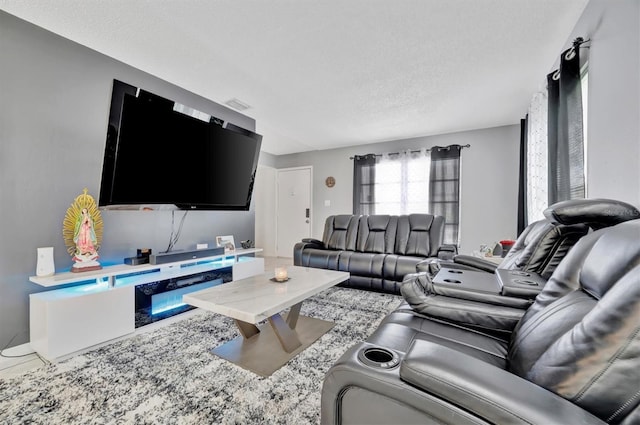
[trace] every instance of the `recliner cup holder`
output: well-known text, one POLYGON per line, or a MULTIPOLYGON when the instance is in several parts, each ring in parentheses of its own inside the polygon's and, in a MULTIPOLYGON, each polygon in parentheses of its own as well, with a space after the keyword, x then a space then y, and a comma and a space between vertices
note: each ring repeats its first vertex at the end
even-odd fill
POLYGON ((367 347, 361 349, 358 353, 357 357, 360 362, 370 367, 382 369, 389 369, 397 367, 400 363, 400 359, 398 354, 388 349, 381 347, 367 347))
POLYGON ((453 279, 445 279, 442 281, 449 283, 453 283, 458 284, 462 283, 461 281, 453 279))
POLYGON ((515 283, 527 285, 532 286, 538 286, 538 283, 537 283, 533 281, 521 279, 514 279, 514 281, 515 283))
POLYGON ((463 271, 457 270, 448 270, 449 273, 458 274, 463 274, 463 271))

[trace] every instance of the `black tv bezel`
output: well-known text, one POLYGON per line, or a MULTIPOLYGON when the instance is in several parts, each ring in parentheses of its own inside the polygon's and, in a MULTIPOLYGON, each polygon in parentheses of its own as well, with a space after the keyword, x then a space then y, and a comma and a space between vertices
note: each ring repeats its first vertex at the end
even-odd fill
POLYGON ((211 123, 220 126, 226 130, 253 138, 257 143, 253 159, 252 172, 248 188, 247 198, 245 204, 218 204, 194 202, 190 203, 144 202, 135 202, 121 203, 112 201, 114 182, 119 130, 122 117, 123 102, 126 94, 136 96, 141 92, 165 99, 169 102, 174 102, 169 99, 156 95, 145 89, 114 79, 113 84, 107 131, 98 203, 99 208, 105 210, 138 210, 142 209, 159 210, 169 210, 173 209, 190 210, 237 211, 249 211, 250 207, 260 151, 262 136, 258 134, 211 115, 211 123))

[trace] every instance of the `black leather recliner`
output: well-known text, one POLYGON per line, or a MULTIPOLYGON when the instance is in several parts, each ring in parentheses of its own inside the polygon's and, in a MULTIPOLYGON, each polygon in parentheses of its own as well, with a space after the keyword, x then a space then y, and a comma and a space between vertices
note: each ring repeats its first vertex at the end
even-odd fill
POLYGON ((629 204, 611 199, 582 199, 556 203, 543 212, 547 218, 527 227, 501 265, 490 273, 464 265, 441 262, 440 274, 424 273, 413 280, 414 285, 405 285, 402 292, 408 302, 397 310, 413 314, 417 311, 421 314, 460 324, 507 338, 528 307, 543 288, 550 271, 555 269, 580 237, 593 229, 599 229, 640 217, 640 210, 629 204), (447 284, 451 277, 458 285, 447 284))
POLYGON ((320 268, 350 272, 350 279, 339 286, 397 294, 405 274, 415 273, 417 263, 430 258, 451 258, 456 251, 454 247, 443 245, 444 229, 444 217, 427 214, 395 215, 334 215, 326 218, 322 241, 314 239, 305 239, 294 246, 293 253, 293 261, 296 266, 320 268))
POLYGON ((564 258, 583 232, 606 227, 640 217, 640 211, 631 205, 618 201, 606 199, 585 199, 560 202, 548 208, 544 214, 549 219, 529 225, 519 238, 514 248, 520 244, 523 248, 504 261, 493 273, 476 272, 471 269, 456 269, 444 265, 439 274, 432 276, 428 273, 423 273, 411 280, 412 285, 402 285, 402 294, 408 302, 397 309, 411 315, 416 313, 459 324, 504 338, 508 337, 526 310, 543 288, 549 275, 545 272, 556 269, 558 262, 564 258), (446 280, 459 283, 449 285, 446 280), (542 271, 542 276, 536 275, 536 271, 542 271))
MULTIPOLYGON (((322 388, 321 419, 322 424, 386 423, 401 424, 479 424, 527 423, 532 424, 640 424, 640 220, 636 219, 593 232, 581 239, 561 262, 533 304, 528 308, 507 340, 464 327, 402 312, 391 313, 367 340, 350 348, 327 372, 322 388)), ((408 277, 402 285, 412 285, 413 276, 408 277)))
POLYGON ((617 224, 621 222, 640 217, 640 211, 630 204, 615 200, 594 198, 595 199, 578 199, 558 202, 548 207, 544 212, 545 219, 533 223, 525 228, 501 263, 497 264, 474 256, 461 254, 454 257, 452 261, 427 261, 417 265, 417 271, 430 273, 433 277, 442 267, 482 271, 493 273, 496 269, 515 270, 534 273, 548 279, 559 263, 578 240, 590 231, 617 224))

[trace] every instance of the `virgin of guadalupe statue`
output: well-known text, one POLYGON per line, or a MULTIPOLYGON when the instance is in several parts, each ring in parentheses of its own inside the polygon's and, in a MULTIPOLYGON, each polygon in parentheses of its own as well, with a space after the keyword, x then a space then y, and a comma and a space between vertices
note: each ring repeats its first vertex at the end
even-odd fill
POLYGON ((96 247, 97 243, 97 240, 94 227, 94 221, 88 212, 88 208, 83 208, 80 215, 77 218, 74 230, 74 238, 73 238, 76 248, 74 255, 74 260, 78 261, 83 261, 87 259, 94 259, 98 256, 96 247))
POLYGON ((81 272, 100 269, 102 268, 98 261, 99 255, 98 253, 102 237, 103 225, 102 219, 98 208, 93 197, 87 194, 87 189, 85 188, 82 194, 76 198, 67 211, 63 224, 63 235, 67 249, 73 260, 74 264, 71 269, 72 272, 81 272))

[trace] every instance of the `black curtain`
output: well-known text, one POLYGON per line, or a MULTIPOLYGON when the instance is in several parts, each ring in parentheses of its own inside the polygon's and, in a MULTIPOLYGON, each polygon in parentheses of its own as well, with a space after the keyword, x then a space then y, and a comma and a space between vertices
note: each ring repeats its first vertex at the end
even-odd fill
POLYGON ((583 125, 582 98, 580 76, 579 42, 574 42, 574 46, 561 54, 560 69, 547 76, 548 90, 548 133, 549 171, 548 175, 549 187, 549 205, 565 200, 585 197, 583 125))
POLYGON ((462 146, 458 145, 451 145, 446 147, 435 146, 431 150, 430 187, 430 213, 434 215, 439 215, 445 217, 445 228, 444 243, 458 246, 459 232, 460 188, 460 155, 462 146))
POLYGON ((528 115, 526 115, 524 119, 521 119, 520 149, 519 168, 519 179, 518 202, 517 231, 517 235, 520 235, 528 224, 527 209, 527 141, 528 133, 528 115))
POLYGON ((353 159, 354 165, 353 188, 353 215, 370 215, 375 214, 374 208, 375 198, 375 193, 374 189, 376 156, 375 154, 369 154, 365 155, 356 155, 353 159))

